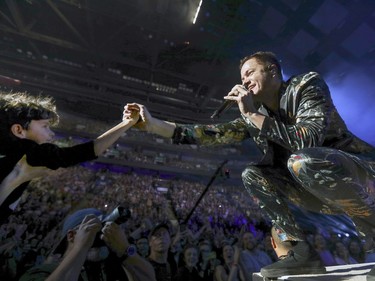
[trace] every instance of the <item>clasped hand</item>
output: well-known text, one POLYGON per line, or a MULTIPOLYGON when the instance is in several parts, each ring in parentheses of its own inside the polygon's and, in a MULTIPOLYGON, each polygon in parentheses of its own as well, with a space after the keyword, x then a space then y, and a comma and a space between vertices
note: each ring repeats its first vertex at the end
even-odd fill
POLYGON ((151 115, 145 106, 137 103, 129 103, 124 106, 123 116, 123 120, 129 119, 131 118, 138 119, 137 123, 132 127, 134 127, 144 131, 148 131, 152 120, 152 116, 151 115))

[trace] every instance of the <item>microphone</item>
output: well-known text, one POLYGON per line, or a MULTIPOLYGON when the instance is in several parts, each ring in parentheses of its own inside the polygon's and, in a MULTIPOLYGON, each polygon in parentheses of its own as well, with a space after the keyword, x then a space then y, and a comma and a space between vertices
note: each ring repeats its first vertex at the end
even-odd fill
MULTIPOLYGON (((230 100, 225 100, 219 108, 214 112, 210 118, 212 119, 215 118, 219 118, 221 114, 228 110, 229 109, 235 104, 236 104, 236 101, 230 100)), ((240 87, 248 92, 252 93, 251 89, 254 88, 255 85, 254 85, 247 87, 243 85, 240 87)))
POLYGON ((236 102, 237 101, 229 100, 225 100, 220 107, 216 110, 215 111, 210 118, 212 119, 215 118, 219 118, 222 113, 223 113, 232 107, 236 102))

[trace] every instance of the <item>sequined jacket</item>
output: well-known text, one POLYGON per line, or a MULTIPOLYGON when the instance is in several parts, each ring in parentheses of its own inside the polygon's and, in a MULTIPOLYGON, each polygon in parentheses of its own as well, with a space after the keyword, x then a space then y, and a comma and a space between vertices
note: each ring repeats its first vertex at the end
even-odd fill
POLYGON ((260 103, 258 111, 266 116, 262 128, 258 129, 249 119, 244 116, 228 123, 209 125, 187 125, 177 124, 173 137, 173 143, 208 145, 226 144, 241 141, 250 137, 255 142, 264 155, 258 165, 270 165, 285 166, 287 158, 294 152, 309 147, 329 147, 352 153, 369 160, 375 160, 375 148, 357 137, 350 132, 333 104, 328 86, 318 73, 312 72, 295 76, 284 82, 279 92, 279 112, 273 112, 260 103))

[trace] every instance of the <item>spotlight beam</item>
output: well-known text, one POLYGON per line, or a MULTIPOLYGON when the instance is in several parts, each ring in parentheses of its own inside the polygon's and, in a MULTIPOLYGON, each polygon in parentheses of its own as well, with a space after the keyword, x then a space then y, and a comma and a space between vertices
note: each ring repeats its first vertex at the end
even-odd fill
POLYGON ((203 0, 200 0, 200 2, 198 6, 193 20, 193 24, 195 24, 200 10, 203 0))

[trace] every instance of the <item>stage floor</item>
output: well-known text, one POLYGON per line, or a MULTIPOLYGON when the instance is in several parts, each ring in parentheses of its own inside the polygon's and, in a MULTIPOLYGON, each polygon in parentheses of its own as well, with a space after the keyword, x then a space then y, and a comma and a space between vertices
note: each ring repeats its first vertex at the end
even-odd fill
MULTIPOLYGON (((348 265, 338 266, 334 266, 326 267, 327 273, 323 275, 319 274, 320 275, 302 275, 286 276, 280 277, 276 280, 285 280, 308 281, 339 281, 337 280, 344 281, 366 281, 366 275, 371 269, 375 264, 375 263, 365 263, 363 264, 348 265)), ((264 280, 260 273, 253 273, 253 281, 262 281, 264 280)), ((373 280, 367 280, 370 281, 375 281, 375 277, 373 280)))

